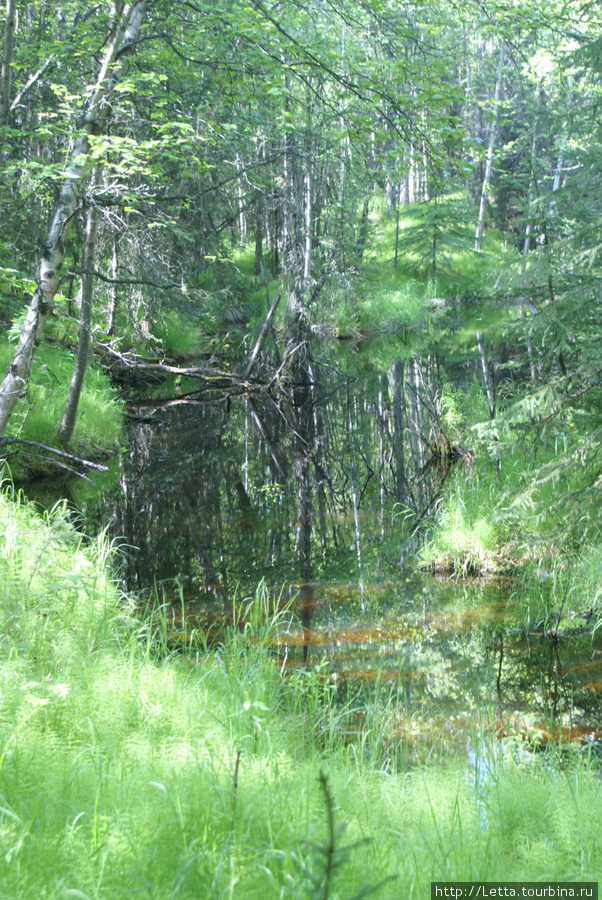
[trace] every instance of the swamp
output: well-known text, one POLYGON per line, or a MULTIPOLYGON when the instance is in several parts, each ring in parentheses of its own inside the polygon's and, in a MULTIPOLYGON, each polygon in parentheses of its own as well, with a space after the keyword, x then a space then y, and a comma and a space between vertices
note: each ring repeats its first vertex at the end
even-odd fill
POLYGON ((120 897, 305 900, 422 900, 434 885, 535 883, 595 891, 602 871, 602 219, 601 16, 588 0, 403 2, 192 0, 78 3, 73 0, 5 0, 0 80, 0 564, 0 900, 115 900, 120 897))

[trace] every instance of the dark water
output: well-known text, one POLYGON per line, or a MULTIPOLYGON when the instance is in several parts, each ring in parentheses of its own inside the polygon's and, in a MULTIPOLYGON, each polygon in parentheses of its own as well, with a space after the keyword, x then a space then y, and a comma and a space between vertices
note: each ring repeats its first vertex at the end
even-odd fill
POLYGON ((288 391, 255 390, 244 396, 203 395, 202 401, 161 406, 156 400, 194 389, 194 384, 167 384, 154 394, 154 405, 132 404, 128 449, 119 465, 119 488, 86 505, 88 517, 120 540, 124 553, 123 586, 144 600, 152 594, 172 605, 170 640, 188 643, 192 633, 213 635, 263 580, 275 606, 293 602, 289 624, 274 652, 283 670, 302 664, 320 672, 344 693, 359 684, 385 685, 396 708, 395 729, 424 736, 425 725, 446 742, 463 741, 485 716, 494 733, 546 740, 552 733, 596 745, 602 720, 602 646, 585 633, 547 634, 521 624, 510 597, 513 587, 510 579, 462 581, 426 575, 408 565, 415 546, 404 523, 410 509, 414 522, 430 512, 446 479, 452 478, 456 454, 436 452, 443 445, 436 409, 436 364, 390 358, 379 364, 356 349, 340 364, 311 358, 291 374, 288 391))

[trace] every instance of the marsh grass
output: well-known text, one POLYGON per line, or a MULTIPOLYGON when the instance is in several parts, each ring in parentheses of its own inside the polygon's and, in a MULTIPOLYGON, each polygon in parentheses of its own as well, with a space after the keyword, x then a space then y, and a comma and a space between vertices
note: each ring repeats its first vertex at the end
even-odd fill
POLYGON ((368 883, 376 887, 373 897, 425 897, 432 880, 599 879, 602 849, 599 815, 602 788, 591 761, 560 770, 551 761, 516 762, 488 748, 490 762, 478 785, 465 764, 407 768, 386 766, 384 735, 396 713, 394 694, 353 695, 342 703, 327 671, 284 674, 272 646, 273 630, 281 627, 262 590, 244 606, 244 627, 231 629, 216 650, 204 654, 194 645, 176 655, 149 634, 111 582, 108 565, 112 551, 104 539, 88 544, 74 530, 63 506, 42 518, 21 496, 0 496, 0 896, 8 898, 112 898, 137 894, 157 898, 325 898, 356 898, 368 883), (365 723, 355 736, 345 731, 363 703, 365 723))
POLYGON ((455 472, 452 484, 438 510, 432 529, 430 539, 426 541, 420 551, 419 556, 422 566, 463 575, 484 574, 507 571, 516 553, 516 522, 498 512, 499 485, 495 474, 481 474, 467 470, 455 472))

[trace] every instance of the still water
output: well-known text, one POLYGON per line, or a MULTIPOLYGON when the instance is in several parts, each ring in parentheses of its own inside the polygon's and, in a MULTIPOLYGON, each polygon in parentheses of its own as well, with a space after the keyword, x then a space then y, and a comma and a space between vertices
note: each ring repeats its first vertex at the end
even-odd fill
POLYGON ((311 358, 291 376, 290 391, 278 395, 259 389, 233 397, 211 395, 180 397, 196 389, 194 380, 163 384, 153 395, 130 403, 129 445, 119 464, 118 488, 86 504, 88 518, 107 528, 123 547, 123 587, 138 596, 143 610, 150 596, 167 602, 171 643, 211 639, 263 582, 275 607, 291 603, 291 613, 274 653, 283 672, 295 666, 311 667, 347 695, 358 684, 386 685, 396 709, 393 728, 420 743, 426 731, 448 743, 466 747, 470 733, 487 719, 487 727, 501 737, 516 735, 540 743, 559 733, 594 748, 600 743, 602 715, 602 644, 578 628, 570 634, 545 633, 536 621, 527 627, 516 617, 512 578, 462 580, 430 575, 411 566, 413 539, 404 523, 411 508, 414 521, 427 517, 462 454, 436 451, 442 444, 430 363, 394 360, 377 366, 358 349, 343 367, 311 358))

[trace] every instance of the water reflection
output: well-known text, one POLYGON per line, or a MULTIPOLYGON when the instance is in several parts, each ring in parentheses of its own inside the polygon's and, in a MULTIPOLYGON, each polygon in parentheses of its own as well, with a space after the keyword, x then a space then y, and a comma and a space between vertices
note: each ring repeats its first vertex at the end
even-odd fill
MULTIPOLYGON (((458 453, 442 432, 427 391, 428 364, 415 360, 362 370, 360 353, 352 379, 324 360, 316 360, 307 347, 291 361, 286 389, 254 391, 234 399, 220 395, 161 407, 161 396, 154 397, 153 408, 133 402, 128 449, 123 459, 118 494, 104 498, 97 520, 125 542, 124 588, 145 597, 158 585, 166 599, 175 598, 170 627, 173 643, 188 642, 192 631, 214 636, 231 614, 235 600, 251 595, 262 578, 275 597, 296 598, 295 619, 275 651, 282 671, 296 665, 325 667, 342 697, 361 681, 389 685, 395 712, 392 730, 410 734, 420 720, 451 743, 463 743, 484 708, 496 733, 506 735, 565 728, 569 734, 595 734, 601 715, 602 656, 591 661, 591 638, 580 636, 552 643, 545 634, 524 635, 506 599, 506 583, 459 583, 408 572, 401 567, 407 551, 396 524, 407 507, 419 519, 431 509, 458 453)), ((168 396, 176 389, 172 383, 161 390, 168 396)), ((182 394, 193 388, 182 382, 182 394)))

